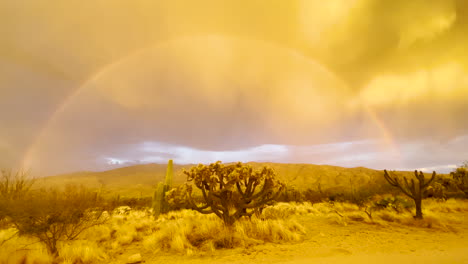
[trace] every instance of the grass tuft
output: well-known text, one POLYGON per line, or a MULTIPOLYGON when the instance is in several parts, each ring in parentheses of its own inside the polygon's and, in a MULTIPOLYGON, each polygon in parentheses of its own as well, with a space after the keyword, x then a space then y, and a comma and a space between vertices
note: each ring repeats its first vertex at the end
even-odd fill
POLYGON ((85 240, 78 240, 65 243, 61 246, 60 254, 60 258, 62 261, 62 263, 82 263, 84 264, 101 263, 109 258, 102 248, 100 248, 96 242, 85 240))

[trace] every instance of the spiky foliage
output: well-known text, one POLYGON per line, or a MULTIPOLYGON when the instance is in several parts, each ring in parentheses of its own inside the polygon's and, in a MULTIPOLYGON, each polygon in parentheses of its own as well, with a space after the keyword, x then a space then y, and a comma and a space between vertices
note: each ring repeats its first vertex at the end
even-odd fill
POLYGON ((250 216, 258 209, 273 201, 281 192, 285 187, 283 183, 279 182, 276 178, 275 172, 270 168, 265 167, 255 172, 252 167, 241 163, 225 166, 219 161, 206 166, 201 164, 193 168, 189 171, 183 171, 187 176, 188 183, 168 193, 169 202, 173 203, 184 201, 188 204, 190 208, 204 214, 209 214, 213 213, 223 220, 227 226, 232 226, 237 220, 243 216, 250 216), (200 190, 203 198, 201 203, 195 202, 193 198, 192 187, 189 182, 193 182, 195 186, 200 190))
POLYGON ((156 217, 157 217, 161 214, 166 213, 170 210, 169 205, 166 198, 166 192, 167 192, 172 188, 173 174, 174 174, 173 169, 173 161, 169 159, 165 178, 164 183, 160 182, 158 185, 153 197, 153 212, 155 216, 156 217))
POLYGON ((425 190, 434 179, 437 173, 434 171, 431 178, 426 182, 423 172, 419 172, 419 174, 417 170, 414 171, 415 176, 418 181, 418 184, 415 183, 414 179, 409 180, 405 177, 401 178, 393 174, 392 176, 384 169, 384 176, 388 183, 393 186, 399 188, 403 193, 415 201, 416 212, 415 219, 423 219, 422 208, 422 203, 423 193, 425 190))
POLYGON ((463 192, 468 199, 468 162, 466 162, 461 166, 459 167, 454 171, 450 173, 455 184, 457 188, 463 192))

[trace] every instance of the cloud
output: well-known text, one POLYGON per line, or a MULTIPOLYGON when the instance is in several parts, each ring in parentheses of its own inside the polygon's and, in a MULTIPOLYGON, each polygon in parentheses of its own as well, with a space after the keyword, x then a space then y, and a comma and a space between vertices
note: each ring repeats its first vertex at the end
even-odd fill
POLYGON ((360 95, 363 104, 379 107, 398 106, 419 103, 427 99, 448 100, 454 100, 458 98, 464 98, 468 97, 468 74, 459 63, 452 63, 446 64, 405 74, 391 74, 376 76, 361 90, 360 95))
POLYGON ((466 43, 468 28, 465 22, 468 12, 467 6, 463 1, 449 0, 432 0, 428 2, 423 0, 407 1, 402 0, 392 1, 364 0, 334 0, 325 2, 316 0, 304 0, 300 2, 300 27, 308 44, 308 52, 334 70, 344 79, 351 83, 353 88, 358 91, 375 75, 389 72, 416 71, 431 64, 446 64, 452 59, 463 60, 463 65, 468 65, 467 53, 462 43, 466 43))
POLYGON ((100 168, 111 163, 129 163, 140 160, 156 161, 168 158, 165 152, 142 155, 136 147, 143 142, 155 142, 190 149, 189 153, 213 153, 226 158, 237 157, 239 151, 254 151, 255 156, 242 152, 247 157, 261 157, 258 146, 287 146, 288 161, 319 162, 350 166, 357 164, 378 168, 390 166, 425 167, 450 165, 467 153, 452 142, 468 133, 467 113, 468 21, 468 4, 463 0, 400 0, 390 1, 368 0, 303 0, 227 1, 205 0, 181 4, 177 1, 79 1, 56 3, 50 0, 32 2, 5 0, 0 3, 2 22, 0 26, 0 147, 6 153, 0 162, 0 166, 16 164, 25 158, 42 171, 61 171, 73 168, 100 168), (390 148, 400 148, 403 161, 396 159, 390 148), (428 149, 441 155, 426 156, 428 149))
POLYGON ((448 173, 455 170, 458 166, 458 165, 453 164, 449 164, 447 165, 443 165, 431 167, 425 168, 417 168, 416 170, 422 171, 425 172, 431 172, 435 171, 440 173, 440 172, 444 173, 448 173))
POLYGON ((214 151, 200 150, 187 147, 170 145, 153 142, 144 142, 141 146, 142 151, 146 152, 148 156, 141 160, 144 162, 150 161, 155 162, 164 162, 168 159, 159 155, 153 156, 152 153, 158 154, 161 150, 172 155, 175 162, 184 164, 197 163, 208 163, 215 162, 219 160, 226 162, 242 161, 243 162, 265 160, 274 160, 279 161, 287 157, 288 153, 288 149, 286 146, 278 145, 262 145, 250 148, 232 151, 214 151))
POLYGON ((468 159, 468 155, 465 147, 468 143, 468 135, 462 135, 448 141, 429 140, 423 140, 407 142, 406 141, 401 150, 403 163, 403 166, 398 168, 411 169, 409 170, 419 169, 429 171, 435 170, 442 173, 447 173, 452 171, 454 165, 458 166, 468 159))
POLYGON ((362 141, 358 142, 343 142, 339 143, 307 146, 277 145, 269 144, 261 145, 249 148, 230 151, 211 151, 157 142, 144 142, 112 151, 111 157, 103 157, 107 161, 109 165, 131 165, 143 163, 165 163, 169 159, 173 159, 175 163, 183 164, 210 163, 220 160, 224 162, 234 162, 239 161, 243 162, 256 161, 284 162, 299 163, 332 164, 341 164, 343 166, 357 166, 364 160, 359 158, 358 155, 366 155, 373 158, 374 154, 381 150, 378 142, 372 141, 362 141), (344 165, 342 161, 348 161, 344 165))
MULTIPOLYGON (((220 160, 224 162, 237 162, 264 161, 286 163, 305 163, 334 165, 348 167, 357 167, 361 166, 379 169, 412 170, 419 170, 429 172, 434 170, 440 173, 448 173, 464 161, 467 157, 463 147, 468 143, 468 136, 463 136, 446 143, 440 143, 432 141, 407 142, 403 144, 398 155, 386 149, 381 142, 374 140, 355 141, 305 146, 281 145, 263 145, 232 151, 216 151, 204 150, 159 142, 143 142, 136 144, 123 146, 115 145, 105 153, 98 157, 96 156, 95 164, 88 161, 76 166, 90 170, 104 170, 118 167, 149 163, 166 163, 168 159, 172 159, 179 164, 193 164, 202 163, 206 164, 220 160)), ((72 167, 64 167, 64 171, 57 172, 73 171, 72 167)))

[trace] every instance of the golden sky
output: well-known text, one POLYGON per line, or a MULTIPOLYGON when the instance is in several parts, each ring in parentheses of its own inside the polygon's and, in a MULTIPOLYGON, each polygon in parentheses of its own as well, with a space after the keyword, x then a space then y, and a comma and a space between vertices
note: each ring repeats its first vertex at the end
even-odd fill
POLYGON ((81 170, 105 169, 113 166, 149 162, 163 162, 170 157, 181 163, 193 163, 220 160, 266 160, 284 162, 302 162, 378 168, 434 168, 446 170, 468 158, 468 124, 466 116, 468 109, 468 2, 461 0, 288 0, 198 0, 133 0, 59 1, 55 0, 27 1, 5 0, 0 3, 0 150, 3 154, 0 166, 26 166, 42 174, 81 170))

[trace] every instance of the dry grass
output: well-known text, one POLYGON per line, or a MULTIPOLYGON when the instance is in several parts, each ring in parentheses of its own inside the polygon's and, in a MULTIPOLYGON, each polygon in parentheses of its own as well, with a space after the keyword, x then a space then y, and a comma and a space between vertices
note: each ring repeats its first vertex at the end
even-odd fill
POLYGON ((274 206, 270 206, 264 209, 262 213, 262 217, 266 219, 287 219, 292 216, 305 215, 312 213, 316 213, 317 211, 316 207, 311 204, 310 202, 300 203, 291 202, 289 203, 278 203, 274 206))
POLYGON ((397 225, 427 228, 433 228, 445 231, 454 231, 452 225, 461 223, 465 220, 455 213, 460 212, 468 212, 468 201, 464 200, 460 200, 450 199, 445 202, 438 201, 434 199, 428 199, 423 201, 423 211, 424 219, 420 220, 413 218, 413 212, 406 211, 398 212, 390 208, 380 210, 372 212, 372 219, 365 213, 363 208, 360 208, 355 205, 347 203, 341 203, 329 204, 323 203, 314 205, 319 213, 321 215, 327 218, 332 223, 345 226, 353 222, 362 222, 384 226, 392 225, 397 225))
MULTIPOLYGON (((225 227, 221 220, 214 215, 203 215, 195 211, 185 210, 168 213, 155 220, 150 211, 118 210, 106 224, 93 227, 83 232, 78 240, 65 242, 59 245, 60 251, 59 261, 63 263, 101 263, 110 260, 124 251, 126 247, 132 244, 141 242, 142 248, 152 253, 162 251, 188 254, 202 254, 225 248, 246 247, 267 242, 294 242, 301 241, 306 229, 295 220, 294 215, 299 214, 305 214, 311 211, 311 206, 291 204, 281 204, 267 209, 266 214, 260 218, 243 219, 230 228, 225 227)), ((16 263, 22 259, 26 259, 28 263, 49 263, 51 259, 42 245, 29 238, 14 236, 16 229, 8 229, 0 232, 0 243, 7 238, 14 237, 4 243, 0 257, 0 263, 16 263), (17 251, 24 246, 24 250, 17 251)))
POLYGON ((49 256, 45 247, 39 243, 34 239, 29 238, 25 237, 20 237, 15 235, 17 231, 13 227, 8 229, 0 230, 0 264, 21 263, 28 263, 47 264, 52 262, 52 260, 49 256))
POLYGON ((105 261, 109 258, 105 252, 103 248, 99 247, 98 243, 93 241, 83 240, 78 240, 65 243, 61 246, 60 255, 60 260, 64 263, 68 264, 79 263, 87 264, 90 263, 101 263, 105 261))
MULTIPOLYGON (((214 215, 203 215, 194 211, 186 210, 171 212, 155 220, 150 211, 121 210, 113 215, 106 224, 94 227, 82 233, 78 240, 60 244, 60 262, 65 263, 100 263, 112 261, 130 245, 136 245, 149 254, 154 254, 161 251, 189 255, 203 255, 220 249, 231 248, 248 248, 254 245, 269 243, 294 243, 302 241, 305 237, 306 230, 299 220, 304 221, 315 221, 319 219, 326 219, 329 223, 343 226, 347 226, 357 222, 367 223, 372 225, 389 226, 394 225, 421 228, 431 228, 443 231, 454 231, 453 226, 464 222, 462 212, 468 212, 468 201, 451 199, 445 202, 440 202, 428 199, 423 201, 424 220, 415 220, 410 212, 398 212, 392 209, 385 209, 373 212, 371 220, 361 207, 347 203, 323 203, 313 204, 279 203, 274 206, 266 207, 261 216, 250 219, 242 219, 230 228, 225 227, 220 219, 214 215)), ((13 236, 17 230, 12 228, 0 230, 0 263, 50 263, 51 259, 43 246, 32 238, 13 236)))
MULTIPOLYGON (((204 252, 224 248, 245 247, 266 242, 295 241, 300 241, 305 233, 305 228, 293 219, 279 219, 276 214, 272 220, 265 217, 264 220, 257 218, 239 220, 233 227, 226 227, 219 218, 214 215, 203 215, 193 211, 185 210, 177 212, 172 212, 158 219, 154 228, 153 233, 144 239, 143 244, 144 248, 151 251, 160 251, 160 250, 191 254, 195 252, 204 252)), ((285 216, 289 214, 279 210, 275 212, 285 216)))

